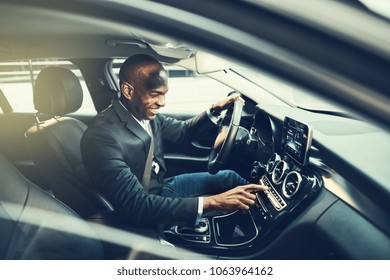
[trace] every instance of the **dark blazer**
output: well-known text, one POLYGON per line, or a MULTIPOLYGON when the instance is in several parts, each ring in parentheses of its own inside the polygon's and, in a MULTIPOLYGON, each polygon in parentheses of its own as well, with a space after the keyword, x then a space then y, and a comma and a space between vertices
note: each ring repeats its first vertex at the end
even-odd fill
POLYGON ((119 101, 115 100, 110 107, 97 115, 84 134, 81 143, 81 149, 83 162, 93 183, 110 201, 116 210, 122 214, 131 224, 142 225, 151 225, 184 221, 194 222, 197 214, 198 198, 166 198, 158 195, 166 170, 163 155, 163 140, 176 142, 195 137, 204 131, 214 126, 205 112, 187 121, 181 121, 158 114, 150 123, 153 134, 155 157, 160 166, 159 177, 155 178, 153 186, 149 193, 145 192, 141 183, 151 140, 149 135, 122 105, 119 101))

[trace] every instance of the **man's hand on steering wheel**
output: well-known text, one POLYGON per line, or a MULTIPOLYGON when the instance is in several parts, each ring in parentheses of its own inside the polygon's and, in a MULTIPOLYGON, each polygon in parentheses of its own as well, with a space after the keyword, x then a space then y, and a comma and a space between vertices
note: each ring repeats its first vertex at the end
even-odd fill
POLYGON ((226 114, 221 122, 219 122, 219 131, 212 148, 210 152, 208 163, 208 172, 211 174, 216 174, 220 170, 227 160, 235 144, 235 139, 238 131, 241 118, 242 109, 245 101, 241 98, 239 93, 232 92, 234 93, 229 94, 228 97, 216 103, 211 107, 210 111, 213 116, 218 116, 223 110, 228 109, 228 113, 226 114))
POLYGON ((246 103, 239 93, 233 93, 226 98, 218 102, 213 104, 210 109, 212 115, 216 116, 220 115, 220 113, 228 108, 230 104, 235 102, 235 101, 239 99, 244 104, 246 103))

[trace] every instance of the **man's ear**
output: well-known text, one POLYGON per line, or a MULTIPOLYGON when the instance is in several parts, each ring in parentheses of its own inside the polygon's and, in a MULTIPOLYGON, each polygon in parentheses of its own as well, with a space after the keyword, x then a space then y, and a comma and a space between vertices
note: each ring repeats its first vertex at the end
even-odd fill
POLYGON ((121 84, 121 90, 122 94, 127 100, 131 100, 133 95, 134 95, 134 89, 129 83, 125 83, 125 82, 121 84))

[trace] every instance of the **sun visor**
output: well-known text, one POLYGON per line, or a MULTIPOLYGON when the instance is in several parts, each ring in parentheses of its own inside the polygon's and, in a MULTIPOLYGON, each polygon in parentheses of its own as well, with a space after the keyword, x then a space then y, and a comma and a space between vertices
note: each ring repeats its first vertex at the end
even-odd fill
POLYGON ((136 48, 141 50, 142 52, 147 53, 149 52, 151 55, 156 54, 162 57, 168 58, 174 61, 185 59, 187 59, 193 55, 193 50, 185 46, 181 45, 176 45, 171 43, 161 44, 152 44, 142 40, 143 39, 125 39, 112 39, 106 40, 106 45, 111 48, 115 48, 119 50, 123 50, 123 52, 129 52, 132 48, 136 48))
POLYGON ((195 60, 196 70, 199 74, 205 74, 210 73, 217 72, 222 70, 231 68, 233 65, 232 63, 226 60, 208 53, 202 52, 197 52, 195 56, 195 60))

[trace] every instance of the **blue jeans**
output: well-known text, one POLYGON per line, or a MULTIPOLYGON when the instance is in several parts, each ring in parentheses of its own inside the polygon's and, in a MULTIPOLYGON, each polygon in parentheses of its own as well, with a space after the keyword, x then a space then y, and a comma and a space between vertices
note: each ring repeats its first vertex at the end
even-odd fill
POLYGON ((191 173, 179 175, 168 179, 164 183, 160 195, 166 197, 195 197, 210 194, 220 193, 228 190, 240 185, 247 185, 249 182, 233 171, 229 170, 218 171, 218 173, 213 175, 206 172, 191 173))

